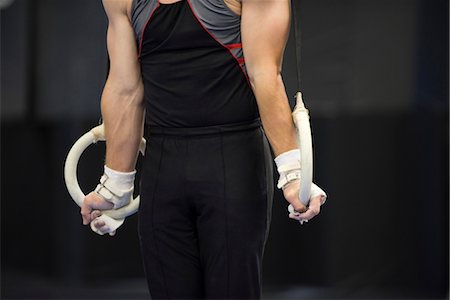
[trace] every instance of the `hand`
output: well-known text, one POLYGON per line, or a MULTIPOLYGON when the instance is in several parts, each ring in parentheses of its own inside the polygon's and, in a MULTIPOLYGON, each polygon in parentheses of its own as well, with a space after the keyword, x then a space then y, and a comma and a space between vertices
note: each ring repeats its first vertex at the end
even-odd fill
POLYGON ((83 221, 83 225, 88 225, 92 220, 96 218, 92 214, 94 209, 95 210, 105 210, 112 209, 114 205, 113 203, 107 201, 101 196, 95 192, 92 192, 86 196, 81 207, 81 213, 83 221))
POLYGON ((114 205, 113 203, 107 201, 100 195, 95 192, 92 192, 86 196, 83 202, 81 209, 81 213, 83 220, 83 224, 86 225, 90 224, 91 230, 100 235, 103 235, 107 233, 111 236, 115 235, 116 229, 122 225, 125 219, 119 219, 117 220, 105 215, 102 215, 101 210, 105 210, 112 209, 114 205))
POLYGON ((299 197, 300 184, 300 180, 295 180, 285 186, 283 192, 285 197, 287 201, 291 204, 289 208, 289 218, 297 220, 302 224, 310 220, 320 213, 321 207, 326 199, 326 195, 324 191, 314 184, 313 184, 311 192, 311 197, 309 203, 307 207, 300 202, 299 197))
POLYGON ((324 202, 325 198, 326 197, 322 195, 318 195, 310 199, 310 201, 306 211, 304 212, 295 211, 289 213, 289 218, 297 220, 302 224, 304 223, 302 222, 307 222, 313 218, 320 213, 322 203, 324 202))

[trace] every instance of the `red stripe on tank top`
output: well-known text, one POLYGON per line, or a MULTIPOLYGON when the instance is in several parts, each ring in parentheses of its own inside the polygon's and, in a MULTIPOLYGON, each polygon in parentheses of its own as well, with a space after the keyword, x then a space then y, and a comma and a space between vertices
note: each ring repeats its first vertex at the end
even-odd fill
POLYGON ((225 44, 226 48, 231 49, 242 48, 242 44, 241 43, 237 43, 235 44, 230 44, 226 45, 225 44))
MULTIPOLYGON (((243 67, 239 62, 239 58, 236 57, 232 52, 230 48, 229 48, 225 45, 212 34, 204 25, 195 12, 191 4, 191 0, 187 0, 187 2, 189 5, 191 11, 194 16, 205 31, 217 42, 223 47, 228 50, 228 51, 233 58, 235 59, 239 66, 246 79, 250 87, 251 85, 249 79, 243 67)), ((232 45, 240 45, 238 44, 229 44, 232 45)))

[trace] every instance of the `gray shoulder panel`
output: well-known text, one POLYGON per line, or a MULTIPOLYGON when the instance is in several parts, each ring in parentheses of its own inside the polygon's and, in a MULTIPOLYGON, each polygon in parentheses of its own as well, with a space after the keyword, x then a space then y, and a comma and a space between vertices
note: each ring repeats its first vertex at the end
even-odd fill
MULTIPOLYGON (((238 60, 241 67, 245 68, 241 43, 241 34, 240 29, 241 17, 237 15, 225 4, 224 0, 186 0, 191 8, 192 11, 200 23, 210 35, 225 47, 228 48, 233 55, 238 60)), ((131 16, 139 52, 141 47, 143 33, 147 24, 154 12, 160 5, 158 0, 133 0, 132 5, 132 12, 131 16)))
POLYGON ((144 30, 147 23, 151 16, 155 10, 159 5, 158 0, 133 0, 132 4, 131 19, 134 30, 135 31, 137 44, 140 50, 141 41, 144 30))
MULTIPOLYGON (((187 0, 189 3, 193 12, 206 30, 219 42, 230 50, 236 58, 243 58, 243 53, 241 45, 241 34, 240 30, 241 20, 240 16, 235 14, 225 3, 224 0, 187 0)), ((243 61, 239 63, 243 66, 243 61)))
POLYGON ((240 17, 230 10, 223 0, 188 0, 193 11, 206 29, 217 39, 224 45, 240 43, 240 17))

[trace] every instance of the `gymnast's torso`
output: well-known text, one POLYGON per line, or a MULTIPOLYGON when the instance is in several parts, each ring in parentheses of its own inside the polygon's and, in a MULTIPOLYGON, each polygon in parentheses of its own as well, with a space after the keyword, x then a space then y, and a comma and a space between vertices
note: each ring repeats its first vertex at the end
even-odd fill
POLYGON ((170 4, 163 4, 156 0, 132 0, 131 19, 135 32, 144 86, 144 94, 146 109, 146 126, 175 128, 184 127, 200 127, 249 122, 259 117, 256 100, 247 77, 241 41, 240 26, 240 16, 233 12, 223 0, 183 0, 170 4))

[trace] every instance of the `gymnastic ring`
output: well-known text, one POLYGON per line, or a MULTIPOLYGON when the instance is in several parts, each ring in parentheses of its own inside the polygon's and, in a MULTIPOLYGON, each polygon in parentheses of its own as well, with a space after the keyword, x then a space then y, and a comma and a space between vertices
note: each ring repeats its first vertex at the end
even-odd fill
MULTIPOLYGON (((77 177, 77 168, 79 160, 82 154, 89 146, 98 142, 99 141, 105 141, 104 127, 103 123, 83 135, 76 141, 70 150, 65 161, 64 172, 65 183, 69 193, 73 200, 81 207, 85 197, 85 195, 80 188, 77 177)), ((115 219, 122 219, 133 214, 138 210, 140 198, 138 195, 137 197, 131 200, 129 204, 119 209, 105 210, 101 212, 115 219)), ((146 145, 146 141, 143 137, 139 149, 142 155, 144 155, 146 145)))
POLYGON ((307 206, 309 202, 313 175, 313 151, 311 130, 309 113, 304 104, 301 92, 297 92, 296 97, 297 102, 292 115, 297 131, 300 152, 301 180, 299 198, 302 203, 307 206))

